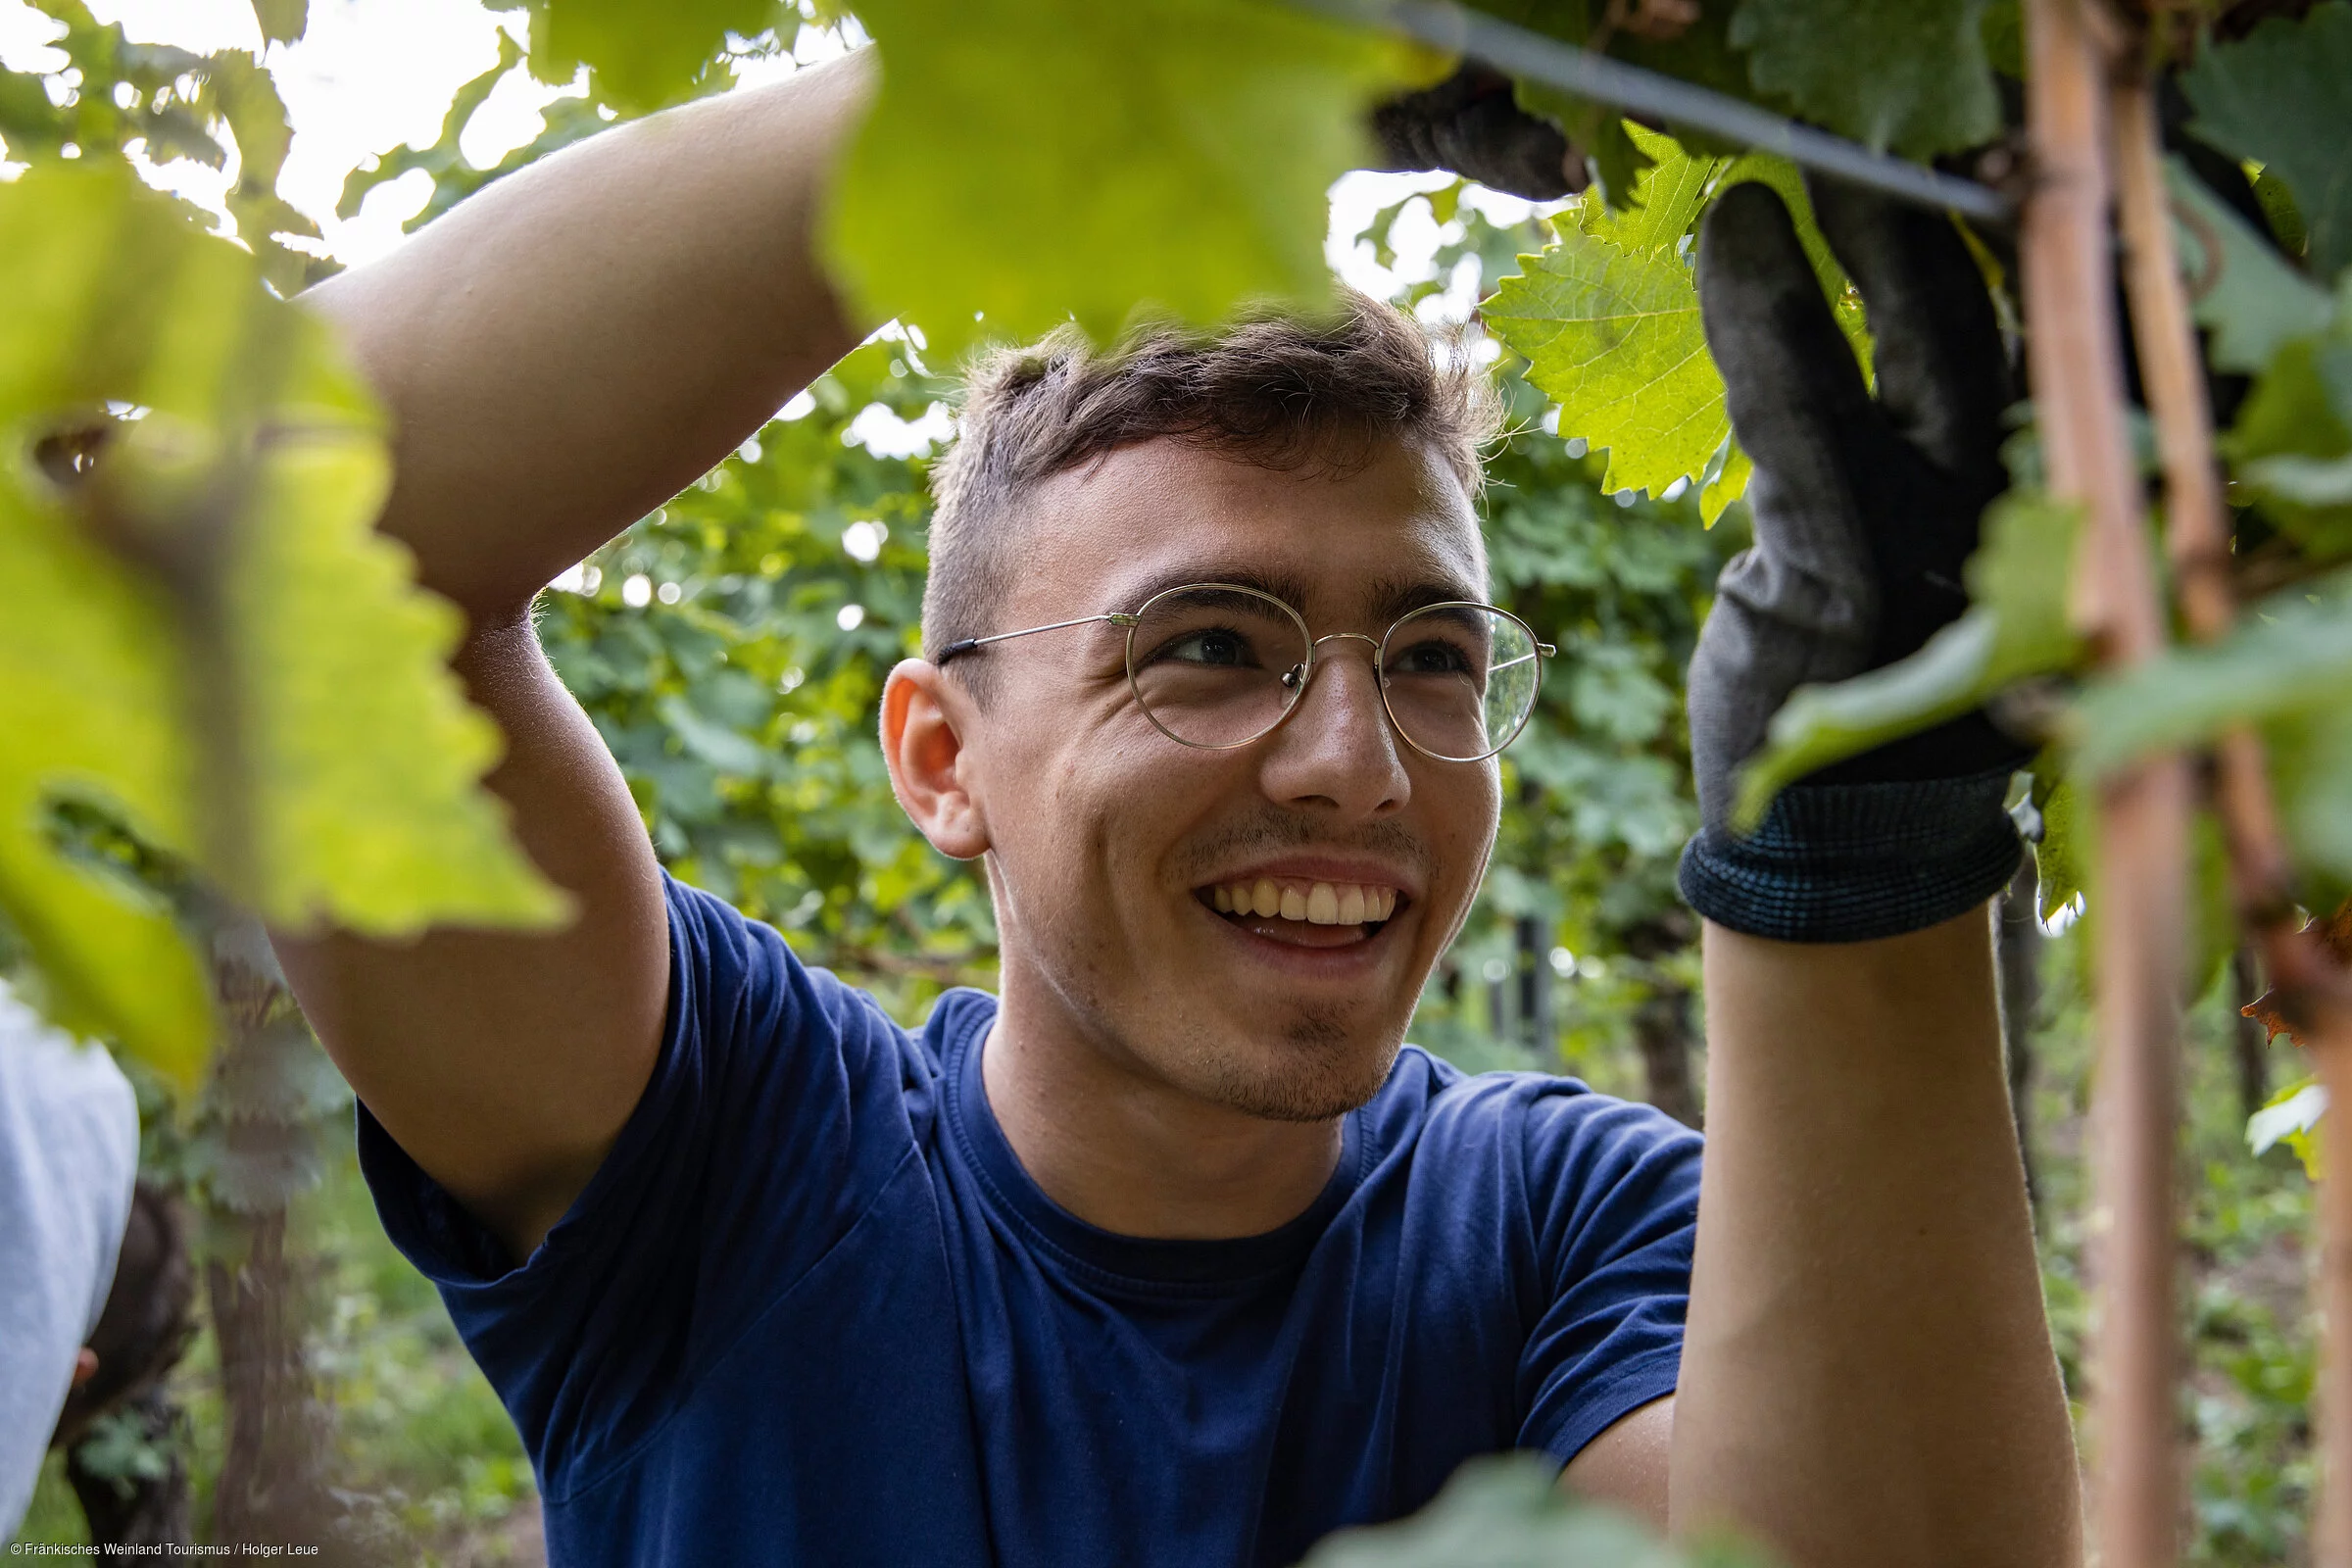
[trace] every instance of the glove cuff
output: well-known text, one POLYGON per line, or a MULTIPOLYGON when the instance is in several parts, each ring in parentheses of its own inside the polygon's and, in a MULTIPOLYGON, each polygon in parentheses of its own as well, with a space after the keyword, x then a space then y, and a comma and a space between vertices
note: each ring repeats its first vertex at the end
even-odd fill
POLYGON ((1722 826, 1707 826, 1687 846, 1679 866, 1679 888, 1691 908, 1719 925, 1753 936, 1801 943, 1846 943, 1902 935, 1951 918, 1987 900, 2009 882, 2019 863, 2022 844, 2004 804, 2013 770, 2007 766, 1967 777, 1925 781, 1797 785, 1781 791, 1754 834, 1742 837, 1722 826))

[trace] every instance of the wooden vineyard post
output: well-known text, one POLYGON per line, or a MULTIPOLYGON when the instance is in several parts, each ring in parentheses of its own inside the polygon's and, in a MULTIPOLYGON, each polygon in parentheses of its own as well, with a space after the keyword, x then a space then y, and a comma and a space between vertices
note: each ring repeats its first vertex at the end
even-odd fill
MULTIPOLYGON (((2175 255, 2153 87, 2143 74, 2120 76, 2113 98, 2117 172, 2134 338, 2164 471, 2168 542, 2183 621, 2196 641, 2215 641, 2229 631, 2236 608, 2230 578, 2230 527, 2214 452, 2210 411, 2186 292, 2175 255)), ((2277 997, 2336 1105, 2352 1107, 2352 1001, 2343 972, 2315 933, 2300 928, 2291 864, 2269 785, 2262 742, 2250 729, 2228 734, 2216 749, 2213 789, 2242 920, 2259 945, 2277 997)), ((2314 1568, 2352 1568, 2352 1187, 2330 1178, 2320 1185, 2317 1220, 2325 1337, 2317 1400, 2322 1483, 2312 1540, 2314 1568)), ((2352 1168, 2352 1121, 2337 1111, 2323 1123, 2326 1175, 2352 1168)))
MULTIPOLYGON (((2094 1312, 2091 1519, 2104 1568, 2165 1568, 2177 1559, 2179 1490, 2176 1426, 2176 1068, 2191 784, 2185 760, 2153 758, 2101 782, 2095 796, 2093 962, 2098 1024, 2092 1125, 2094 1312)), ((2052 493, 2083 506, 2083 529, 2075 577, 2075 615, 2107 669, 2149 661, 2164 647, 2165 625, 2128 435, 2114 283, 2106 139, 2112 53, 2102 46, 2109 18, 2088 13, 2093 0, 2027 0, 2028 110, 2033 183, 2024 214, 2020 255, 2033 386, 2052 493)))

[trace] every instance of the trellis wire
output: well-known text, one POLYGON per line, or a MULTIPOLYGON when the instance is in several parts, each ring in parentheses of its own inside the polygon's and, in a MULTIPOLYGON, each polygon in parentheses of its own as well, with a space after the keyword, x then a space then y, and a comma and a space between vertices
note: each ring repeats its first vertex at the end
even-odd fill
POLYGON ((2014 220, 2014 203, 1984 183, 1923 167, 1782 117, 1738 99, 1559 40, 1443 0, 1291 0, 1295 5, 1351 24, 1400 32, 1427 44, 1473 59, 1497 71, 1630 114, 1700 130, 1919 205, 1949 210, 1991 224, 2014 220))

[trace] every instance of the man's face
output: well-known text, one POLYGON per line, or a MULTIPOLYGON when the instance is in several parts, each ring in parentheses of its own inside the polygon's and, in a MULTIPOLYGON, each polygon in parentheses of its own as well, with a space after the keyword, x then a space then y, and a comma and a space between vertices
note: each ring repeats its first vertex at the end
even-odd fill
MULTIPOLYGON (((1466 913, 1494 839, 1499 800, 1497 764, 1438 761, 1407 747, 1387 720, 1374 679, 1374 648, 1353 638, 1321 643, 1308 692, 1274 732, 1233 751, 1188 749, 1157 731, 1126 684, 1124 632, 1100 623, 989 646, 989 701, 965 714, 960 774, 984 824, 1003 941, 1005 991, 1137 1073, 1211 1102, 1277 1119, 1325 1119, 1366 1101, 1387 1076, 1426 976, 1466 913), (1282 911, 1253 912, 1270 888, 1282 911), (1342 923, 1358 899, 1370 919, 1342 923)), ((1432 601, 1485 597, 1484 552, 1471 505, 1446 466, 1416 446, 1396 444, 1350 476, 1269 470, 1163 439, 1135 446, 1042 485, 1020 524, 1018 588, 996 621, 1004 630, 1139 606, 1158 589, 1204 580, 1262 588, 1296 607, 1315 639, 1351 632, 1378 640, 1397 614, 1432 601)))

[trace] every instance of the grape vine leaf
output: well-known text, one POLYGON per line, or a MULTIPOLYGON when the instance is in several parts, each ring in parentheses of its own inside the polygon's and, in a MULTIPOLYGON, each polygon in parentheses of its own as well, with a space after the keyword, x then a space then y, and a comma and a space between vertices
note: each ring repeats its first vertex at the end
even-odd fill
POLYGON ((2339 576, 2314 591, 2296 588, 2265 601, 2224 640, 2210 646, 2171 650, 2142 665, 2090 685, 2076 705, 2068 720, 2077 767, 2084 777, 2097 777, 2156 751, 2201 747, 2229 729, 2253 724, 2267 741, 2284 826, 2300 859, 2339 876, 2352 874, 2352 711, 2343 707, 2343 694, 2352 688, 2352 579, 2339 576))
POLYGON ((1570 223, 1556 226, 1557 240, 1539 255, 1522 259, 1522 273, 1503 279, 1481 313, 1490 331, 1529 361, 1531 380, 1562 409, 1562 432, 1609 452, 1606 488, 1660 493, 1675 481, 1701 472, 1729 435, 1722 381, 1708 355, 1689 268, 1679 256, 1630 253, 1570 223))
POLYGON ((1539 1563, 1550 1568, 1763 1568, 1765 1557, 1719 1540, 1688 1545, 1668 1544, 1631 1517, 1562 1494, 1555 1470, 1527 1455, 1475 1458, 1462 1465, 1435 1499, 1420 1512, 1394 1524, 1344 1530, 1320 1542, 1298 1568, 1522 1568, 1539 1563))
POLYGON ((1743 495, 1753 471, 1752 462, 1735 436, 1727 436, 1725 445, 1719 454, 1720 462, 1710 465, 1711 471, 1705 475, 1700 494, 1701 524, 1711 528, 1731 503, 1743 495))
POLYGON ((1799 687, 1774 717, 1765 748, 1743 766, 1734 821, 1743 830, 1753 828, 1778 791, 1822 767, 1966 713, 2020 680, 2073 668, 2082 657, 2082 641, 2070 622, 2067 599, 2079 522, 2079 509, 2039 494, 2013 492, 1995 502, 1985 514, 1983 544, 1965 567, 1972 608, 1906 660, 1835 684, 1799 687))
POLYGON ((0 441, 15 450, 0 467, 0 911, 24 940, 61 1024, 104 1034, 184 1080, 207 1040, 206 986, 165 912, 70 861, 43 834, 44 812, 63 791, 100 798, 148 843, 196 863, 217 888, 281 926, 309 928, 325 919, 370 935, 409 935, 441 920, 541 926, 563 918, 565 906, 507 839, 501 809, 475 787, 500 748, 494 726, 464 704, 443 661, 461 631, 455 610, 411 588, 406 554, 371 531, 390 474, 381 416, 315 318, 269 295, 251 254, 200 231, 121 165, 40 167, 0 191, 0 441), (44 437, 103 430, 88 467, 63 464, 44 437))
POLYGON ((2241 480, 2251 487, 2260 508, 2318 560, 2339 559, 2352 552, 2352 274, 2348 274, 2334 302, 2333 318, 2325 332, 2289 339, 2278 346, 2222 444, 2241 480))
POLYGON ((706 62, 724 53, 728 32, 747 37, 761 33, 777 16, 776 0, 666 0, 656 6, 638 0, 526 0, 530 7, 530 64, 533 74, 552 85, 571 82, 582 64, 589 68, 596 94, 616 108, 634 112, 649 111, 693 95, 706 62))
POLYGON ((2000 128, 2000 107, 1983 38, 1984 0, 1741 0, 1730 21, 1729 41, 1748 51, 1750 76, 1757 91, 1788 100, 1800 115, 1871 146, 1917 159, 1973 146, 1990 139, 2000 128))
POLYGON ((2201 139, 2234 157, 2262 165, 2264 176, 2281 179, 2291 192, 2306 228, 2309 261, 2321 277, 2331 279, 2352 264, 2352 2, 2324 0, 2298 21, 2273 16, 2240 40, 2213 46, 2178 79, 2197 116, 2188 128, 2201 139))
POLYGON ((2192 282, 2193 318, 2212 333, 2208 357, 2216 368, 2253 374, 2267 369, 2283 342, 2323 331, 2330 319, 2331 300, 2196 176, 2184 159, 2175 156, 2167 160, 2166 176, 2175 205, 2178 243, 2183 271, 2192 282))
POLYGON ((1680 479, 1702 482, 1710 520, 1745 487, 1746 460, 1732 461, 1722 379, 1707 351, 1687 241, 1706 206, 1729 185, 1750 177, 1772 183, 1784 196, 1843 326, 1869 363, 1860 308, 1816 226, 1800 181, 1786 161, 1758 156, 1715 158, 1690 155, 1671 137, 1628 124, 1629 134, 1651 163, 1635 183, 1633 206, 1617 212, 1594 192, 1553 220, 1555 242, 1536 257, 1521 257, 1521 273, 1502 279, 1480 311, 1488 329, 1530 363, 1529 379, 1559 405, 1561 433, 1610 453, 1604 487, 1660 493, 1680 479))
POLYGON ((292 43, 299 40, 307 30, 309 0, 252 0, 252 8, 267 42, 292 43))
POLYGON ((1378 97, 1431 80, 1445 65, 1414 46, 1254 0, 1030 0, 982 13, 948 0, 869 0, 858 13, 881 48, 880 92, 835 181, 822 238, 832 272, 865 317, 911 319, 944 361, 984 332, 1025 340, 1072 318, 1100 342, 1111 338, 1139 305, 1207 323, 1255 297, 1325 301, 1331 288, 1323 257, 1328 184, 1370 157, 1363 114, 1378 97))

